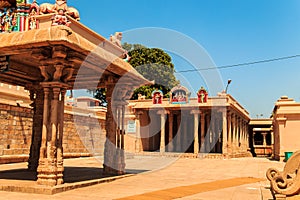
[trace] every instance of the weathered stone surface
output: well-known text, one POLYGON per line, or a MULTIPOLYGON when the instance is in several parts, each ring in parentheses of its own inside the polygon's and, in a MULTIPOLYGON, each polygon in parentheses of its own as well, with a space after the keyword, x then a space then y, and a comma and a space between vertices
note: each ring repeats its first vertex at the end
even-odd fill
MULTIPOLYGON (((26 161, 28 158, 32 137, 32 129, 35 128, 32 121, 33 113, 32 109, 23 107, 17 112, 16 107, 4 104, 0 104, 0 156, 7 155, 5 159, 1 157, 1 163, 8 163, 18 161, 21 159, 15 159, 16 156, 20 155, 27 154, 26 161), (16 125, 11 125, 14 121, 15 118, 16 125), (21 113, 26 113, 26 115, 21 116, 21 113)), ((75 117, 71 114, 64 114, 64 131, 63 144, 64 154, 69 155, 69 157, 77 157, 91 155, 103 155, 105 138, 105 120, 91 117, 76 115, 75 117)), ((24 162, 24 157, 20 160, 24 162)))
POLYGON ((300 151, 297 151, 289 158, 282 172, 274 168, 269 168, 266 174, 267 177, 270 182, 271 187, 271 191, 275 194, 276 199, 284 199, 284 197, 288 197, 300 194, 300 174, 298 173, 300 169, 300 151))

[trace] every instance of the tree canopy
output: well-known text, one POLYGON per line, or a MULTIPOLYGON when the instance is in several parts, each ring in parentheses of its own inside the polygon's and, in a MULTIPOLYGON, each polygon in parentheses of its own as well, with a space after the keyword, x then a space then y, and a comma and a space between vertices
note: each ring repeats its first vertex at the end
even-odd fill
POLYGON ((178 85, 179 82, 174 75, 175 71, 171 58, 166 52, 161 49, 157 48, 147 48, 142 45, 138 44, 133 44, 123 43, 123 48, 127 50, 129 55, 131 58, 129 62, 137 71, 147 79, 155 81, 155 85, 151 86, 143 86, 135 90, 134 95, 133 93, 132 99, 137 99, 139 93, 146 96, 146 98, 151 98, 151 94, 154 89, 157 88, 163 91, 165 97, 169 96, 169 92, 174 86, 178 85))
MULTIPOLYGON (((152 81, 153 79, 155 82, 155 84, 150 86, 143 86, 135 90, 133 95, 131 99, 138 99, 138 95, 139 93, 143 95, 148 99, 151 99, 151 94, 156 88, 160 89, 163 93, 165 97, 169 97, 169 91, 175 86, 179 84, 179 82, 176 78, 174 74, 175 72, 174 65, 170 56, 166 52, 161 49, 157 48, 148 48, 140 44, 133 44, 123 43, 123 48, 128 51, 128 54, 131 58, 129 62, 137 71, 147 79, 152 81)), ((105 89, 97 89, 94 94, 95 98, 99 99, 106 105, 105 93, 105 89)))

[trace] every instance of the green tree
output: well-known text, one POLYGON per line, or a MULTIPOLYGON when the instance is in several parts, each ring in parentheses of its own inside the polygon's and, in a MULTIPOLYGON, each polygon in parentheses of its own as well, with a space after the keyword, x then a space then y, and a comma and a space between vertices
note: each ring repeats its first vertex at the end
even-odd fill
MULTIPOLYGON (((139 73, 149 80, 154 80, 156 84, 149 86, 143 86, 135 90, 133 95, 131 99, 137 99, 139 93, 146 96, 147 100, 151 98, 151 94, 156 88, 160 89, 164 93, 164 97, 169 97, 169 91, 175 86, 179 84, 179 82, 174 75, 175 71, 171 58, 167 53, 162 50, 158 48, 148 48, 140 44, 134 44, 124 43, 123 48, 128 51, 128 53, 131 58, 129 62, 139 73)), ((106 104, 105 95, 105 89, 97 89, 94 94, 95 98, 99 99, 106 104)))
POLYGON ((146 96, 147 99, 151 98, 151 94, 154 89, 157 88, 163 91, 165 97, 169 97, 169 91, 175 86, 179 84, 179 82, 174 75, 175 71, 171 58, 167 53, 162 50, 158 48, 149 48, 142 46, 144 45, 136 44, 132 45, 124 42, 123 48, 127 50, 129 55, 131 59, 129 62, 137 71, 147 79, 155 81, 155 85, 149 86, 143 86, 135 90, 132 99, 137 99, 139 93, 146 96))

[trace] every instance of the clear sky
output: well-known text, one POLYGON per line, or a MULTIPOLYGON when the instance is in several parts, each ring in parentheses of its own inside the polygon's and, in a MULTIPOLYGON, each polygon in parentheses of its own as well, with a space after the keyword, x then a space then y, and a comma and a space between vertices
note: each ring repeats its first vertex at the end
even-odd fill
MULTIPOLYGON (((188 38, 202 47, 211 58, 216 67, 296 55, 300 54, 300 0, 191 0, 147 0, 107 1, 68 0, 68 5, 76 7, 80 12, 82 23, 107 38, 116 31, 124 32, 123 42, 140 43, 141 37, 137 36, 135 41, 132 37, 136 29, 148 31, 148 27, 172 31, 188 38)), ((300 102, 300 57, 286 60, 217 70, 225 86, 228 79, 233 79, 227 91, 246 109, 252 117, 263 114, 263 117, 269 117, 277 100, 281 96, 286 95, 300 102)), ((196 91, 203 85, 209 87, 210 80, 202 80, 195 76, 196 72, 178 73, 178 77, 184 77, 187 83, 196 91)), ((193 66, 190 60, 183 56, 176 54, 172 54, 176 70, 181 71, 196 68, 204 68, 212 66, 193 66)), ((145 43, 154 39, 159 42, 166 40, 151 34, 145 34, 143 38, 145 43)), ((184 46, 183 41, 178 39, 175 43, 180 47, 184 46)), ((55 0, 38 0, 39 3, 49 2, 54 4, 55 0)), ((197 58, 197 51, 190 50, 190 56, 193 52, 197 58)), ((210 95, 215 96, 216 92, 211 90, 210 95)), ((164 48, 159 43, 157 47, 164 48)), ((199 72, 201 76, 206 72, 199 72)))

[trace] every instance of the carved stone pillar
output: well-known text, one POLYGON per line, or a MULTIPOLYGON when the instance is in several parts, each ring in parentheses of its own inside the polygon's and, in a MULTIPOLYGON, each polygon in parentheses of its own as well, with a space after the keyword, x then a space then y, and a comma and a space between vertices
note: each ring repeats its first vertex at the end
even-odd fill
POLYGON ((176 142, 176 152, 180 152, 181 150, 181 114, 178 114, 177 117, 177 127, 176 142))
POLYGON ((235 154, 237 149, 236 146, 236 134, 237 130, 236 125, 236 115, 234 114, 232 114, 232 143, 231 150, 232 148, 231 154, 235 154))
POLYGON ((240 152, 241 150, 241 145, 240 141, 241 137, 240 139, 241 133, 241 118, 238 117, 237 122, 237 133, 236 138, 237 136, 236 144, 237 148, 237 152, 240 152))
POLYGON ((124 143, 125 127, 124 123, 125 115, 125 105, 127 105, 124 99, 128 89, 122 87, 125 85, 118 85, 118 87, 115 87, 117 82, 113 77, 109 77, 106 84, 107 89, 106 96, 108 104, 107 103, 106 124, 106 137, 104 153, 103 173, 105 174, 120 175, 125 173, 125 158, 124 143))
POLYGON ((170 110, 169 117, 169 130, 168 145, 168 152, 172 152, 173 150, 173 124, 174 116, 172 112, 170 110))
POLYGON ((63 183, 63 173, 64 169, 63 164, 63 149, 62 147, 63 131, 64 97, 67 89, 70 88, 68 81, 73 75, 73 62, 68 60, 68 53, 66 48, 62 46, 55 46, 51 48, 40 50, 33 50, 32 56, 39 60, 41 65, 40 68, 41 74, 44 78, 44 81, 40 83, 41 88, 42 88, 36 96, 41 99, 38 95, 43 95, 43 101, 40 105, 42 111, 43 109, 43 115, 41 135, 41 143, 39 163, 37 170, 38 173, 37 178, 38 178, 37 182, 42 185, 53 186, 63 183))
POLYGON ((58 128, 57 147, 57 169, 59 173, 58 174, 58 184, 63 184, 63 173, 64 169, 63 164, 63 136, 64 118, 64 112, 61 111, 64 111, 65 97, 66 93, 66 89, 62 89, 60 95, 59 105, 58 114, 58 128))
POLYGON ((118 170, 115 172, 119 175, 125 174, 125 155, 124 146, 125 139, 124 141, 125 129, 125 105, 127 105, 128 104, 124 101, 121 101, 117 103, 116 108, 116 116, 115 114, 117 124, 116 141, 116 154, 114 158, 114 162, 116 167, 115 169, 118 170))
POLYGON ((106 93, 107 104, 106 121, 106 137, 104 153, 104 157, 103 170, 104 174, 116 174, 116 167, 114 161, 114 159, 116 155, 116 129, 117 127, 116 122, 114 118, 115 108, 113 108, 112 99, 113 89, 114 91, 115 84, 111 83, 110 83, 106 85, 107 90, 106 93))
POLYGON ((231 154, 232 152, 232 119, 231 121, 232 115, 230 111, 228 111, 227 124, 227 130, 228 134, 227 147, 228 154, 231 154))
POLYGON ((201 143, 200 149, 201 147, 201 152, 205 152, 205 113, 203 112, 201 112, 200 115, 201 131, 201 138, 200 145, 201 143))
POLYGON ((210 114, 207 118, 206 122, 207 132, 206 130, 205 143, 205 151, 206 153, 210 153, 211 149, 210 138, 211 140, 211 128, 212 130, 211 123, 211 116, 210 114))
POLYGON ((41 83, 44 88, 44 105, 42 139, 39 164, 37 171, 38 171, 38 184, 53 186, 63 183, 63 155, 62 143, 63 129, 63 116, 61 116, 64 108, 63 103, 64 99, 59 97, 65 94, 65 89, 61 89, 67 86, 61 83, 45 83, 41 83))
POLYGON ((27 88, 30 92, 30 98, 32 102, 31 106, 33 107, 33 118, 32 135, 32 139, 30 149, 30 153, 28 163, 28 169, 32 171, 36 171, 38 166, 40 154, 40 150, 42 138, 43 115, 43 105, 44 97, 43 90, 38 86, 28 86, 28 88, 27 88))
POLYGON ((136 128, 137 126, 136 133, 135 149, 136 154, 137 153, 143 151, 143 149, 141 147, 141 132, 140 134, 141 128, 141 124, 140 119, 141 121, 141 115, 144 113, 141 111, 137 111, 135 115, 136 117, 136 128))
POLYGON ((164 110, 159 110, 158 113, 159 114, 161 115, 161 130, 160 145, 160 153, 165 153, 165 128, 166 116, 167 112, 164 110))
POLYGON ((198 154, 199 152, 199 139, 198 135, 199 123, 199 114, 201 114, 201 111, 199 110, 192 110, 191 113, 192 114, 194 115, 194 154, 198 154))
POLYGON ((227 155, 228 153, 228 141, 227 134, 228 136, 227 129, 227 110, 225 109, 223 110, 222 111, 222 151, 223 155, 227 155))
POLYGON ((182 139, 181 148, 184 154, 188 149, 190 144, 191 141, 192 143, 191 139, 188 134, 188 113, 183 113, 182 126, 182 139))

